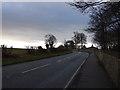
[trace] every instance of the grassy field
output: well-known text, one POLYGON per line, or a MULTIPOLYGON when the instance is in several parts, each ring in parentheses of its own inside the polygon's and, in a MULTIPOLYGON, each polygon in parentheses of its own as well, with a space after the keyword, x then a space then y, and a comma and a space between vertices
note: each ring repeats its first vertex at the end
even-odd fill
POLYGON ((3 66, 6 65, 14 64, 19 63, 25 62, 38 60, 51 57, 62 55, 66 54, 71 53, 71 51, 67 51, 55 53, 51 53, 41 54, 31 55, 33 54, 27 54, 27 51, 23 49, 13 49, 12 52, 13 55, 14 53, 15 57, 6 57, 2 58, 2 64, 3 66))

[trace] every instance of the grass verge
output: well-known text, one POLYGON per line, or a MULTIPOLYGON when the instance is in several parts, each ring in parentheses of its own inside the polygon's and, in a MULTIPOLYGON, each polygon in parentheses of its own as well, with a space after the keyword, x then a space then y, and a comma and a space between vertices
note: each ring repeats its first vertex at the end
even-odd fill
POLYGON ((14 57, 4 58, 2 58, 2 66, 13 64, 21 63, 25 62, 38 60, 52 57, 63 55, 68 54, 73 52, 70 51, 64 51, 66 52, 53 53, 47 54, 33 55, 27 54, 17 57, 12 58, 14 57))

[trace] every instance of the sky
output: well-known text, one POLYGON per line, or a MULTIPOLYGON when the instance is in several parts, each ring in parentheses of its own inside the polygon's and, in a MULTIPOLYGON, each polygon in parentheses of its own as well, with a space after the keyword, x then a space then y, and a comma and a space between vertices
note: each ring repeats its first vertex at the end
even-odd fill
POLYGON ((74 34, 72 33, 76 31, 77 31, 81 33, 85 33, 87 36, 87 42, 86 46, 88 47, 91 46, 92 42, 91 35, 84 31, 85 28, 87 28, 89 20, 89 15, 80 13, 76 8, 71 6, 64 2, 3 2, 2 5, 2 40, 0 40, 0 44, 5 44, 9 47, 12 46, 15 48, 25 48, 25 46, 43 46, 41 47, 45 48, 45 35, 48 34, 53 34, 57 39, 57 43, 54 45, 57 47, 62 44, 63 44, 65 40, 71 40, 74 34))

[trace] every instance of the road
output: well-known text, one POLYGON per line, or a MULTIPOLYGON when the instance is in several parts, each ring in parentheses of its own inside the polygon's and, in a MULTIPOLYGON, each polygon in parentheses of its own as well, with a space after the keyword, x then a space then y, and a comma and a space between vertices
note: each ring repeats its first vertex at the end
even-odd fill
POLYGON ((80 52, 75 52, 70 54, 59 56, 58 56, 46 59, 34 61, 19 64, 11 65, 10 65, 2 67, 2 86, 4 88, 63 88, 67 85, 71 78, 74 74, 78 68, 84 61, 88 57, 88 53, 80 52))

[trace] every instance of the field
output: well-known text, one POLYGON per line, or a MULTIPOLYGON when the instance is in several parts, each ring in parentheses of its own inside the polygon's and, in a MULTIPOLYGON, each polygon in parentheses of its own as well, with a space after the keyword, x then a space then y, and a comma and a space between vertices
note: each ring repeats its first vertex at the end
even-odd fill
POLYGON ((37 49, 36 51, 33 52, 36 54, 28 54, 26 49, 13 49, 10 51, 10 49, 7 49, 8 52, 12 52, 11 53, 12 56, 10 57, 2 57, 2 64, 3 66, 6 65, 20 63, 25 62, 38 60, 51 57, 62 55, 66 54, 71 53, 71 51, 57 52, 58 53, 53 52, 55 53, 44 53, 42 54, 38 53, 37 49))

